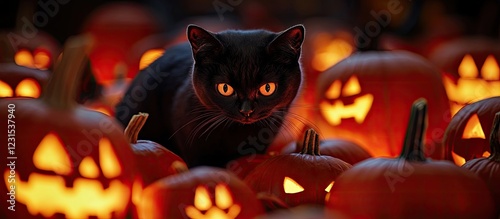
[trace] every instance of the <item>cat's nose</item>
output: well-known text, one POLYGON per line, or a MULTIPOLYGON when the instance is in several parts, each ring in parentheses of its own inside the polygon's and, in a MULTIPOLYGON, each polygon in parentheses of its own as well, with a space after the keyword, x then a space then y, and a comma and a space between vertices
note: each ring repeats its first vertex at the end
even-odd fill
POLYGON ((252 102, 248 101, 244 101, 239 111, 241 113, 246 117, 250 117, 251 113, 255 112, 254 111, 252 108, 252 102))

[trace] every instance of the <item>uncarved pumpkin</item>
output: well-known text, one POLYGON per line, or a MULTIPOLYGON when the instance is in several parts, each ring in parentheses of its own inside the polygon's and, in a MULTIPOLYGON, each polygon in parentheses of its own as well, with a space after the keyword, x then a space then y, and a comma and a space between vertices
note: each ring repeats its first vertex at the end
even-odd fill
POLYGON ((500 140, 499 136, 500 132, 500 112, 495 114, 492 130, 489 138, 490 142, 491 151, 491 155, 486 158, 478 158, 467 161, 462 167, 467 169, 471 171, 477 175, 486 182, 494 198, 497 211, 500 211, 500 140))
POLYGON ((422 57, 412 53, 403 51, 370 51, 356 53, 338 63, 321 74, 317 82, 317 115, 316 124, 319 128, 319 131, 324 138, 339 138, 352 141, 363 147, 374 156, 389 156, 394 157, 400 154, 404 136, 404 129, 409 117, 409 110, 414 100, 422 97, 428 99, 429 111, 429 132, 425 135, 426 142, 425 153, 435 159, 442 159, 444 155, 444 148, 442 144, 442 137, 450 118, 448 101, 439 70, 433 65, 422 57))
POLYGON ((330 198, 327 203, 327 207, 345 214, 351 218, 493 218, 494 214, 493 200, 484 182, 471 172, 459 167, 448 161, 436 161, 425 158, 423 144, 427 120, 427 106, 424 100, 419 100, 413 105, 402 152, 398 158, 373 158, 359 163, 349 170, 345 172, 337 179, 330 192, 330 198))
POLYGON ((492 132, 492 127, 495 114, 500 111, 500 97, 492 97, 465 106, 454 115, 447 128, 443 140, 446 150, 445 159, 455 162, 458 166, 462 166, 467 161, 476 158, 487 157, 491 154, 488 133, 492 132))
MULTIPOLYGON (((7 218, 86 218, 90 217, 107 218, 124 218, 131 206, 132 185, 136 179, 134 168, 134 157, 120 125, 112 119, 100 113, 87 110, 76 103, 76 91, 81 75, 86 52, 89 48, 88 38, 82 36, 68 39, 61 62, 57 64, 42 96, 38 99, 0 99, 0 108, 7 109, 0 112, 2 123, 8 124, 8 119, 15 122, 15 136, 15 140, 8 139, 6 134, 0 136, 2 142, 15 142, 15 147, 9 156, 15 157, 15 170, 5 166, 2 172, 3 180, 0 190, 5 194, 5 189, 15 185, 16 201, 16 212, 7 212, 7 218), (15 184, 8 180, 15 179, 15 184)), ((3 125, 0 129, 3 133, 14 128, 3 125)), ((8 163, 6 156, 2 156, 3 162, 8 163)), ((0 205, 6 210, 5 201, 0 205)))

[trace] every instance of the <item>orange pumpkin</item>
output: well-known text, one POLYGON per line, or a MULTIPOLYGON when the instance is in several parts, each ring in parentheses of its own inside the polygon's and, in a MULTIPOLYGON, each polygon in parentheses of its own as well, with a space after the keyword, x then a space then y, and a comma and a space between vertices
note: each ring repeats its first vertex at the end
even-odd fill
POLYGON ((427 155, 435 159, 444 159, 444 148, 442 144, 442 137, 450 118, 448 101, 439 70, 433 65, 422 57, 406 51, 368 51, 354 54, 322 73, 317 82, 318 86, 316 92, 318 102, 316 106, 318 110, 316 122, 320 132, 324 138, 338 138, 353 141, 361 146, 374 156, 387 156, 396 157, 401 151, 401 147, 404 137, 404 128, 409 117, 408 111, 414 100, 423 97, 429 100, 429 131, 426 136, 427 145, 425 146, 427 155))
POLYGON ((131 206, 132 185, 135 180, 134 161, 132 152, 120 125, 110 118, 100 113, 87 110, 75 103, 76 91, 88 46, 87 38, 83 37, 70 38, 65 46, 62 59, 52 75, 42 96, 38 99, 0 99, 0 107, 7 110, 0 112, 3 122, 12 126, 1 126, 0 130, 11 135, 2 135, 0 139, 4 142, 10 142, 9 154, 11 161, 16 163, 15 168, 4 168, 2 191, 7 188, 15 193, 15 211, 6 213, 8 218, 35 218, 39 217, 52 218, 85 218, 89 217, 108 218, 122 218, 126 216, 131 206))

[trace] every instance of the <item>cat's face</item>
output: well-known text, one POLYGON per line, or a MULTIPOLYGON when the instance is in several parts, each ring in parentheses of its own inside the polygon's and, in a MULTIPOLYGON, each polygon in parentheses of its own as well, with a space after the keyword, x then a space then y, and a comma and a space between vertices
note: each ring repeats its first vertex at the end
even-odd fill
POLYGON ((270 116, 274 113, 281 113, 286 111, 297 94, 300 87, 302 76, 299 61, 301 47, 304 37, 304 28, 301 24, 279 33, 275 33, 261 30, 253 31, 227 31, 214 34, 196 26, 189 26, 187 35, 192 47, 195 63, 192 78, 195 91, 201 102, 208 108, 223 114, 228 118, 244 124, 250 124, 270 116))

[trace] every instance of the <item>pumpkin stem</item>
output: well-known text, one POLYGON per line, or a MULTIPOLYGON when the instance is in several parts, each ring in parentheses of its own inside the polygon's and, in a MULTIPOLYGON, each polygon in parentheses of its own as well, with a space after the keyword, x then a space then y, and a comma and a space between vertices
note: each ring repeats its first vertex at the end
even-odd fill
POLYGON ((490 134, 490 146, 491 154, 489 158, 498 162, 500 162, 500 144, 499 140, 500 122, 500 112, 497 112, 495 115, 491 133, 490 134))
POLYGON ((69 109, 77 106, 76 99, 76 93, 80 83, 80 79, 87 60, 87 54, 91 46, 91 37, 84 35, 82 36, 77 36, 69 38, 66 42, 63 50, 61 62, 56 63, 55 68, 50 77, 40 99, 47 104, 52 107, 63 109, 69 109))
POLYGON ((410 120, 406 132, 405 140, 400 158, 410 161, 426 161, 423 150, 424 141, 424 137, 427 124, 427 102, 424 98, 420 98, 414 102, 412 106, 410 116, 410 120))
POLYGON ((304 140, 302 148, 301 154, 318 155, 320 155, 319 148, 319 136, 317 132, 313 129, 307 129, 305 133, 304 140))
POLYGON ((140 131, 144 125, 149 115, 148 113, 144 113, 140 112, 139 114, 133 115, 133 116, 126 127, 124 132, 125 136, 126 136, 131 144, 136 144, 138 139, 138 136, 140 131))

